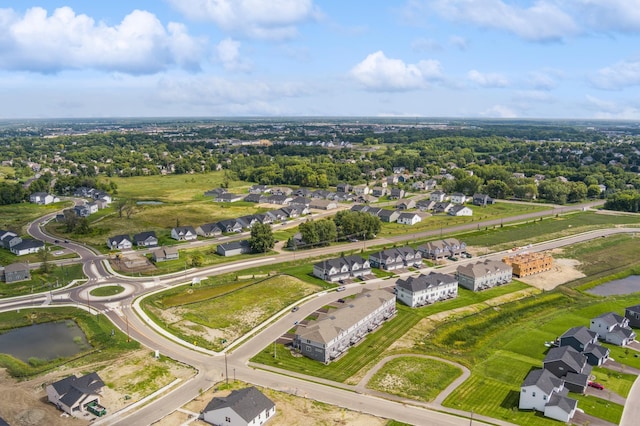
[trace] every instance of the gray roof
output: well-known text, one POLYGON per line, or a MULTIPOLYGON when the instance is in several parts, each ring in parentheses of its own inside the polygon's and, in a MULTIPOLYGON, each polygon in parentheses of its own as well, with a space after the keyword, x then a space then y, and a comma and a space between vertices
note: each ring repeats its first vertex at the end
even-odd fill
POLYGON ((27 271, 29 270, 29 266, 27 263, 17 262, 8 265, 4 267, 5 273, 17 272, 22 271, 27 271))
POLYGON ((552 407, 556 406, 566 413, 570 413, 577 408, 577 404, 578 404, 577 400, 556 394, 553 394, 546 405, 548 407, 552 407))
POLYGON ((548 370, 544 369, 537 369, 531 371, 527 376, 521 386, 524 387, 532 386, 536 386, 549 396, 554 390, 562 385, 563 381, 548 370))
POLYGON ((627 311, 636 313, 640 313, 640 305, 635 305, 626 308, 627 311))
POLYGON ((589 343, 584 349, 583 353, 586 354, 592 354, 598 358, 603 358, 609 354, 610 350, 607 348, 598 344, 593 343, 589 343))
POLYGON ((512 270, 512 267, 499 260, 488 260, 477 262, 473 264, 461 265, 457 267, 457 273, 461 275, 475 278, 482 277, 492 273, 497 273, 512 270))
POLYGON ((581 374, 572 372, 568 372, 564 377, 563 375, 563 381, 564 379, 565 383, 574 384, 578 386, 585 387, 587 386, 589 379, 589 375, 585 374, 581 374))
POLYGON ((275 407, 275 404, 255 387, 246 388, 232 391, 228 396, 223 398, 217 397, 214 398, 206 405, 205 412, 229 407, 243 419, 247 422, 254 420, 258 415, 264 411, 275 407))
POLYGON ((74 375, 68 377, 52 384, 57 393, 61 396, 60 401, 69 407, 74 405, 83 395, 89 395, 98 393, 103 386, 104 388, 104 383, 97 373, 93 372, 79 378, 74 375))
POLYGON ((609 335, 614 334, 612 335, 617 335, 622 338, 625 339, 629 339, 635 337, 636 333, 631 329, 626 327, 621 327, 617 325, 612 329, 612 331, 608 333, 609 335))
POLYGON ((583 372, 590 369, 586 362, 584 355, 583 355, 570 346, 564 346, 562 347, 551 348, 547 354, 543 362, 545 364, 556 361, 562 361, 570 368, 578 372, 583 372))
POLYGON ((624 317, 621 316, 613 312, 610 312, 602 314, 595 318, 598 319, 602 319, 610 326, 621 323, 624 321, 624 317))
POLYGON ((593 341, 597 338, 597 333, 590 330, 584 326, 579 326, 577 327, 573 327, 568 330, 562 335, 561 334, 560 339, 572 337, 584 345, 588 344, 588 343, 593 341))
POLYGON ((145 241, 150 238, 157 239, 154 231, 147 231, 136 234, 133 238, 135 242, 141 242, 145 241))
POLYGON ((311 321, 306 325, 302 325, 298 326, 295 332, 302 339, 307 339, 316 342, 322 342, 327 343, 336 338, 341 332, 346 331, 389 300, 395 300, 395 295, 385 290, 373 290, 371 291, 364 291, 347 303, 329 313, 320 315, 315 321, 311 321))
POLYGON ((456 283, 457 279, 453 275, 431 272, 427 275, 422 274, 417 277, 413 276, 408 277, 406 280, 400 279, 396 280, 396 287, 402 288, 412 292, 422 291, 434 287, 438 287, 442 285, 456 283))
POLYGON ((18 251, 26 249, 44 247, 44 243, 42 241, 31 239, 25 239, 20 243, 14 246, 13 245, 12 251, 14 250, 18 251))
POLYGON ((221 244, 217 247, 221 247, 225 251, 241 249, 250 249, 250 244, 249 240, 237 240, 239 241, 234 241, 221 244))
POLYGON ((122 242, 126 240, 127 241, 131 242, 131 237, 128 235, 123 234, 121 235, 117 235, 108 239, 109 243, 110 244, 111 244, 115 243, 119 245, 122 242))
POLYGON ((344 264, 348 265, 350 270, 356 262, 357 263, 362 265, 367 261, 360 256, 356 255, 351 255, 349 256, 345 256, 338 258, 334 258, 325 260, 314 264, 314 268, 316 266, 324 270, 328 270, 334 267, 340 269, 344 264))

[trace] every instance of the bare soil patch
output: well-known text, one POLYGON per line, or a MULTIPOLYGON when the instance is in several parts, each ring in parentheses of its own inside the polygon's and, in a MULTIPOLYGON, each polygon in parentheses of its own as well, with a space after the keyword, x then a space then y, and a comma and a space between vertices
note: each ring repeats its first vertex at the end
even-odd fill
POLYGON ((127 254, 122 254, 118 257, 112 256, 109 260, 112 268, 116 271, 124 273, 132 273, 152 271, 157 269, 155 265, 144 255, 137 253, 125 253, 127 254))
MULTIPOLYGON (((276 415, 269 421, 268 425, 281 426, 336 425, 363 426, 385 426, 388 420, 373 416, 310 400, 301 395, 295 395, 283 392, 259 388, 263 393, 276 404, 276 415)), ((213 397, 225 397, 232 391, 212 388, 183 407, 185 411, 200 413, 213 397)), ((153 425, 155 426, 177 426, 190 417, 183 412, 177 411, 153 425)), ((194 426, 208 426, 208 424, 200 419, 189 423, 194 426)), ((249 385, 241 385, 237 383, 237 389, 242 388, 249 385)))
POLYGON ((520 281, 542 290, 550 290, 555 288, 560 285, 585 276, 582 272, 577 269, 580 264, 579 260, 564 258, 554 258, 552 268, 551 270, 537 274, 521 278, 520 281))
POLYGON ((13 426, 40 426, 87 425, 90 421, 69 417, 47 401, 46 386, 73 374, 80 376, 96 370, 107 386, 102 390, 101 404, 107 408, 108 414, 117 411, 170 383, 177 378, 185 380, 195 373, 192 369, 172 361, 155 360, 149 350, 144 349, 129 353, 127 356, 116 359, 74 368, 62 367, 55 371, 24 381, 19 381, 11 377, 4 369, 0 369, 0 394, 2 398, 0 405, 0 416, 13 426), (130 399, 125 399, 125 395, 129 395, 130 399))

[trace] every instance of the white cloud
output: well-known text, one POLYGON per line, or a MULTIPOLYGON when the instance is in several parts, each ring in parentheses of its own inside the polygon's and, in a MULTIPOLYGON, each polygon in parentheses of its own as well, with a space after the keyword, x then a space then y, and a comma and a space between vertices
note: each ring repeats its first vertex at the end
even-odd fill
POLYGON ((169 23, 166 29, 153 13, 136 10, 127 15, 118 25, 109 26, 102 22, 97 23, 89 16, 82 14, 77 15, 70 7, 57 8, 50 16, 44 8, 35 7, 27 10, 22 16, 10 9, 0 9, 0 68, 12 70, 23 70, 47 73, 68 69, 83 69, 87 68, 136 74, 155 73, 176 65, 189 69, 197 69, 204 41, 188 35, 185 27, 177 23, 169 23))
POLYGON ((619 90, 627 87, 640 85, 640 60, 634 61, 621 61, 611 66, 600 69, 591 80, 596 87, 607 90, 619 90))
POLYGON ((438 80, 442 78, 442 68, 440 63, 435 60, 425 60, 421 61, 416 64, 406 64, 403 60, 387 58, 382 51, 378 51, 370 54, 361 62, 351 69, 350 75, 357 81, 368 89, 376 91, 405 91, 417 89, 426 89, 430 80, 438 80))
MULTIPOLYGON (((633 32, 640 31, 640 0, 565 0, 564 6, 570 9, 585 26, 593 30, 608 31, 633 32)), ((560 5, 564 4, 559 2, 560 5)))
POLYGON ((586 95, 586 107, 594 111, 594 118, 603 119, 635 120, 640 119, 640 109, 634 106, 626 104, 620 104, 616 102, 602 99, 590 95, 586 95))
POLYGON ((481 115, 486 117, 499 118, 517 118, 518 114, 508 107, 501 105, 495 105, 490 108, 482 112, 481 115))
POLYGON ((320 19, 322 15, 318 7, 314 5, 313 0, 168 0, 173 7, 190 19, 200 21, 212 22, 225 31, 260 39, 287 39, 297 36, 297 25, 307 21, 320 19))
POLYGON ((463 37, 454 35, 450 37, 449 42, 451 45, 459 49, 460 50, 466 50, 468 47, 469 43, 467 39, 463 37))
POLYGON ((568 36, 574 35, 578 32, 578 28, 572 17, 551 1, 547 0, 538 0, 532 6, 525 8, 508 4, 501 0, 428 0, 431 7, 435 12, 448 19, 456 21, 470 22, 481 27, 499 29, 513 33, 524 39, 536 41, 560 40, 568 36))
POLYGON ((224 68, 229 71, 238 71, 245 72, 250 70, 252 66, 248 60, 243 59, 240 55, 240 51, 241 43, 230 38, 226 38, 218 43, 216 50, 218 57, 224 68))
POLYGON ((507 78, 501 74, 495 73, 482 73, 476 70, 472 70, 467 73, 468 79, 478 85, 482 87, 493 88, 499 88, 506 87, 510 84, 507 78))

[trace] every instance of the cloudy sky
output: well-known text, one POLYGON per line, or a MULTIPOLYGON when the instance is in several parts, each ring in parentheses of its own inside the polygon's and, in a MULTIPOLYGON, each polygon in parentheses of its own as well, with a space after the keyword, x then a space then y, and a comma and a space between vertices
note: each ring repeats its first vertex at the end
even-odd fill
POLYGON ((640 0, 145 0, 127 1, 47 0, 11 0, 0 2, 0 118, 168 116, 343 116, 586 118, 640 119, 640 0))

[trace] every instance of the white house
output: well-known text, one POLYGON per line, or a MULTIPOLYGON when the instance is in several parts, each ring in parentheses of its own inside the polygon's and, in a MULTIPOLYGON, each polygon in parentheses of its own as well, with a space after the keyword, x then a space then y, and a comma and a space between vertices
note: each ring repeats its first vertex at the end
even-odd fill
POLYGON ((632 342, 635 338, 636 334, 629 326, 629 319, 612 312, 609 312, 601 315, 591 320, 589 329, 597 333, 600 339, 606 342, 620 346, 625 346, 632 342))
POLYGON ((556 376, 548 370, 544 369, 538 369, 530 372, 525 379, 521 386, 519 405, 519 409, 531 409, 542 412, 546 418, 547 417, 564 422, 569 422, 575 413, 577 406, 577 401, 573 399, 566 397, 567 391, 564 387, 564 381, 556 376))
POLYGON ((184 240, 188 241, 197 239, 197 233, 195 229, 191 226, 182 226, 180 227, 176 227, 171 230, 171 238, 178 240, 184 240))
POLYGON ((43 205, 47 205, 60 200, 57 199, 57 198, 52 195, 45 192, 37 192, 30 195, 30 202, 43 205))
POLYGON ((404 212, 406 213, 400 213, 400 214, 397 220, 397 223, 401 224, 410 225, 414 225, 422 221, 422 219, 420 215, 414 212, 410 213, 408 212, 404 212))
POLYGON ((442 202, 446 200, 446 193, 437 190, 437 191, 432 192, 430 195, 430 200, 436 202, 442 202))
POLYGON ((46 387, 47 396, 49 401, 63 411, 73 416, 77 415, 80 416, 87 411, 87 406, 91 404, 100 404, 100 394, 101 390, 104 386, 102 379, 94 372, 78 378, 74 374, 59 381, 51 384, 46 387))
POLYGON ((112 250, 128 250, 132 248, 133 244, 130 236, 123 234, 108 238, 107 243, 108 247, 112 250))
POLYGON ((272 418, 276 413, 275 403, 254 387, 246 388, 232 391, 226 398, 215 397, 208 403, 203 412, 203 418, 207 423, 218 426, 258 426, 263 424, 272 418))
POLYGON ((463 204, 467 201, 467 197, 462 193, 455 193, 450 196, 450 201, 455 204, 463 204))
POLYGON ((473 215, 473 211, 468 207, 460 204, 458 204, 449 209, 448 214, 454 216, 471 216, 473 215))

